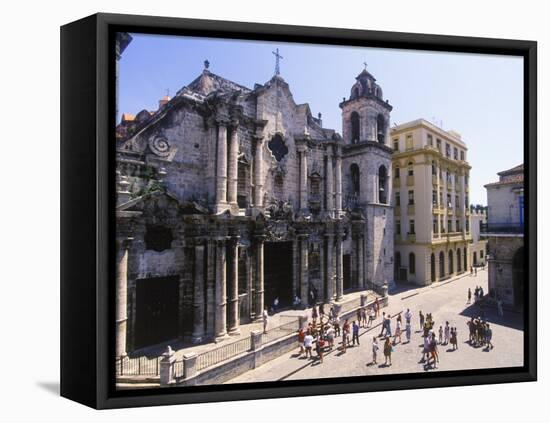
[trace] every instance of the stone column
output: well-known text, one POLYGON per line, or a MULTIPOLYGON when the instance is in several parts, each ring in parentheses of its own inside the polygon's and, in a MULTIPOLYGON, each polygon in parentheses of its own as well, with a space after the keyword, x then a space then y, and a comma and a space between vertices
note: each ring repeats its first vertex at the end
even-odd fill
POLYGON ((341 154, 339 150, 336 157, 335 182, 336 188, 335 203, 335 214, 337 218, 341 215, 342 207, 342 182, 341 171, 342 163, 341 154))
POLYGON ((300 235, 300 294, 302 305, 307 306, 309 298, 309 283, 308 254, 309 251, 308 246, 308 235, 300 235))
POLYGON ((327 286, 327 299, 329 302, 333 300, 335 291, 335 287, 334 262, 334 251, 333 247, 334 241, 334 236, 332 233, 328 233, 325 235, 326 241, 326 250, 327 270, 326 274, 327 286))
POLYGON ((127 337, 127 303, 128 263, 129 245, 132 238, 125 238, 127 239, 117 240, 117 263, 116 286, 116 357, 124 357, 127 355, 126 351, 127 337))
POLYGON ((256 145, 254 165, 254 203, 255 207, 262 207, 263 205, 263 153, 263 136, 256 136, 256 145))
POLYGON ((327 154, 326 183, 326 209, 332 217, 334 210, 334 186, 333 165, 332 154, 330 150, 330 145, 327 150, 327 154))
POLYGON ((307 195, 307 177, 308 173, 307 160, 307 155, 305 149, 300 151, 300 208, 302 212, 308 212, 307 195))
POLYGON ((230 259, 229 268, 230 275, 229 280, 229 297, 228 301, 229 311, 229 316, 228 329, 229 335, 236 335, 240 334, 239 327, 239 307, 238 284, 238 263, 239 255, 238 236, 231 239, 229 246, 229 261, 230 259))
POLYGON ((227 196, 227 200, 231 208, 234 210, 238 208, 237 203, 237 193, 238 171, 238 152, 239 148, 238 133, 238 127, 236 124, 231 130, 229 146, 229 154, 227 170, 228 183, 227 196))
POLYGON ((204 263, 205 251, 205 247, 202 243, 202 241, 197 241, 194 248, 194 280, 193 303, 194 310, 193 321, 192 343, 201 343, 205 334, 205 303, 204 299, 205 279, 205 267, 204 263))
POLYGON ((216 299, 215 322, 215 333, 216 341, 221 340, 227 336, 226 325, 226 266, 226 243, 225 239, 219 239, 216 244, 216 284, 215 295, 216 299))
POLYGON ((217 150, 216 193, 216 213, 220 213, 225 207, 227 203, 227 127, 223 123, 218 126, 217 150))
POLYGON ((343 296, 343 250, 342 246, 343 240, 343 235, 340 231, 336 235, 336 301, 342 300, 343 296))
POLYGON ((364 239, 361 233, 359 233, 357 241, 358 245, 357 251, 358 269, 358 287, 365 288, 364 271, 364 239))
POLYGON ((262 319, 262 315, 264 307, 264 236, 257 236, 255 239, 256 280, 256 284, 255 295, 256 295, 255 302, 256 309, 255 312, 255 318, 258 320, 262 319))

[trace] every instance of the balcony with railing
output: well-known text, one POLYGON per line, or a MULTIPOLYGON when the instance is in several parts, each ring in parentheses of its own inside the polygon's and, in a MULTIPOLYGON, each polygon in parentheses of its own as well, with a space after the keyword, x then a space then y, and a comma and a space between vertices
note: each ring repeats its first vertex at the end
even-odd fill
POLYGON ((492 222, 488 223, 480 223, 480 231, 482 235, 495 234, 524 235, 524 223, 516 222, 492 222))

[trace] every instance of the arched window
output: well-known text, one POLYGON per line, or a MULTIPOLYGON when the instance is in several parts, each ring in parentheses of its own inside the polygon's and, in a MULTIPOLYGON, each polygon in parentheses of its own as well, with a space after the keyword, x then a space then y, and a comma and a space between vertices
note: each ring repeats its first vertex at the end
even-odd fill
POLYGON ((396 165, 394 169, 394 178, 396 179, 400 178, 400 169, 399 165, 396 165))
POLYGON ((435 282, 436 278, 436 267, 435 258, 435 254, 432 253, 431 256, 430 261, 431 275, 431 282, 435 282))
POLYGON ((416 270, 415 257, 415 255, 412 251, 409 255, 409 270, 410 274, 415 274, 416 270))
POLYGON ((439 255, 439 276, 441 280, 445 275, 445 263, 444 265, 445 257, 443 251, 441 251, 439 255))
POLYGON ((387 204, 387 197, 388 199, 387 192, 388 191, 387 184, 387 170, 385 166, 381 165, 379 168, 378 173, 379 185, 378 190, 379 188, 379 203, 386 204, 387 204))
POLYGON ((386 122, 386 121, 383 115, 379 114, 377 117, 377 139, 379 143, 385 143, 386 122))
POLYGON ((409 161, 407 167, 409 177, 414 175, 414 163, 411 161, 409 161))
POLYGON ((354 144, 360 141, 360 118, 358 113, 353 111, 350 117, 351 133, 351 143, 354 144))
POLYGON ((450 249, 448 254, 449 260, 449 265, 448 263, 449 269, 449 275, 453 274, 454 273, 453 258, 453 251, 451 250, 450 249))
POLYGON ((351 180, 352 194, 356 197, 358 197, 360 193, 360 173, 358 165, 354 163, 350 167, 350 176, 351 180))

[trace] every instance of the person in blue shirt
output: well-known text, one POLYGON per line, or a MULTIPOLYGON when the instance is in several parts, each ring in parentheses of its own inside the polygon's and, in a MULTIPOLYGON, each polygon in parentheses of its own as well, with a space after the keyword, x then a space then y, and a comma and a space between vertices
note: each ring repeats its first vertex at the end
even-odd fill
POLYGON ((357 322, 355 321, 353 321, 352 330, 352 343, 354 347, 356 342, 357 342, 357 345, 360 345, 359 340, 359 326, 357 322))

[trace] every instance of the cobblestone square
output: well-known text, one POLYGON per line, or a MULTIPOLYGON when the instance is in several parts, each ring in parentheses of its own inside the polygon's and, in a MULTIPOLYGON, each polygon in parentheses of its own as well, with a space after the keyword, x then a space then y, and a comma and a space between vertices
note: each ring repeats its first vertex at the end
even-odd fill
MULTIPOLYGON (((402 338, 405 342, 395 345, 391 366, 383 366, 384 358, 380 350, 377 365, 371 365, 372 353, 372 337, 380 334, 379 317, 372 329, 360 329, 360 346, 351 347, 344 353, 337 348, 325 354, 323 364, 316 359, 312 360, 298 357, 298 349, 233 379, 227 383, 236 383, 324 378, 349 376, 425 372, 523 366, 523 321, 520 313, 504 310, 504 317, 499 317, 496 309, 490 308, 485 311, 486 319, 492 327, 494 349, 488 350, 483 347, 469 346, 467 321, 473 316, 477 316, 479 312, 477 305, 467 304, 467 290, 480 286, 487 291, 487 270, 479 270, 476 277, 467 273, 448 281, 421 288, 402 290, 390 293, 389 306, 382 310, 393 315, 409 308, 413 314, 413 332, 410 344, 406 344, 404 333, 402 338), (438 346, 440 359, 436 369, 427 368, 420 361, 422 354, 422 334, 419 330, 418 313, 421 309, 424 314, 432 313, 437 329, 447 321, 458 330, 458 350, 452 351, 452 347, 443 345, 438 346)), ((395 327, 395 319, 392 319, 392 331, 395 327)))

